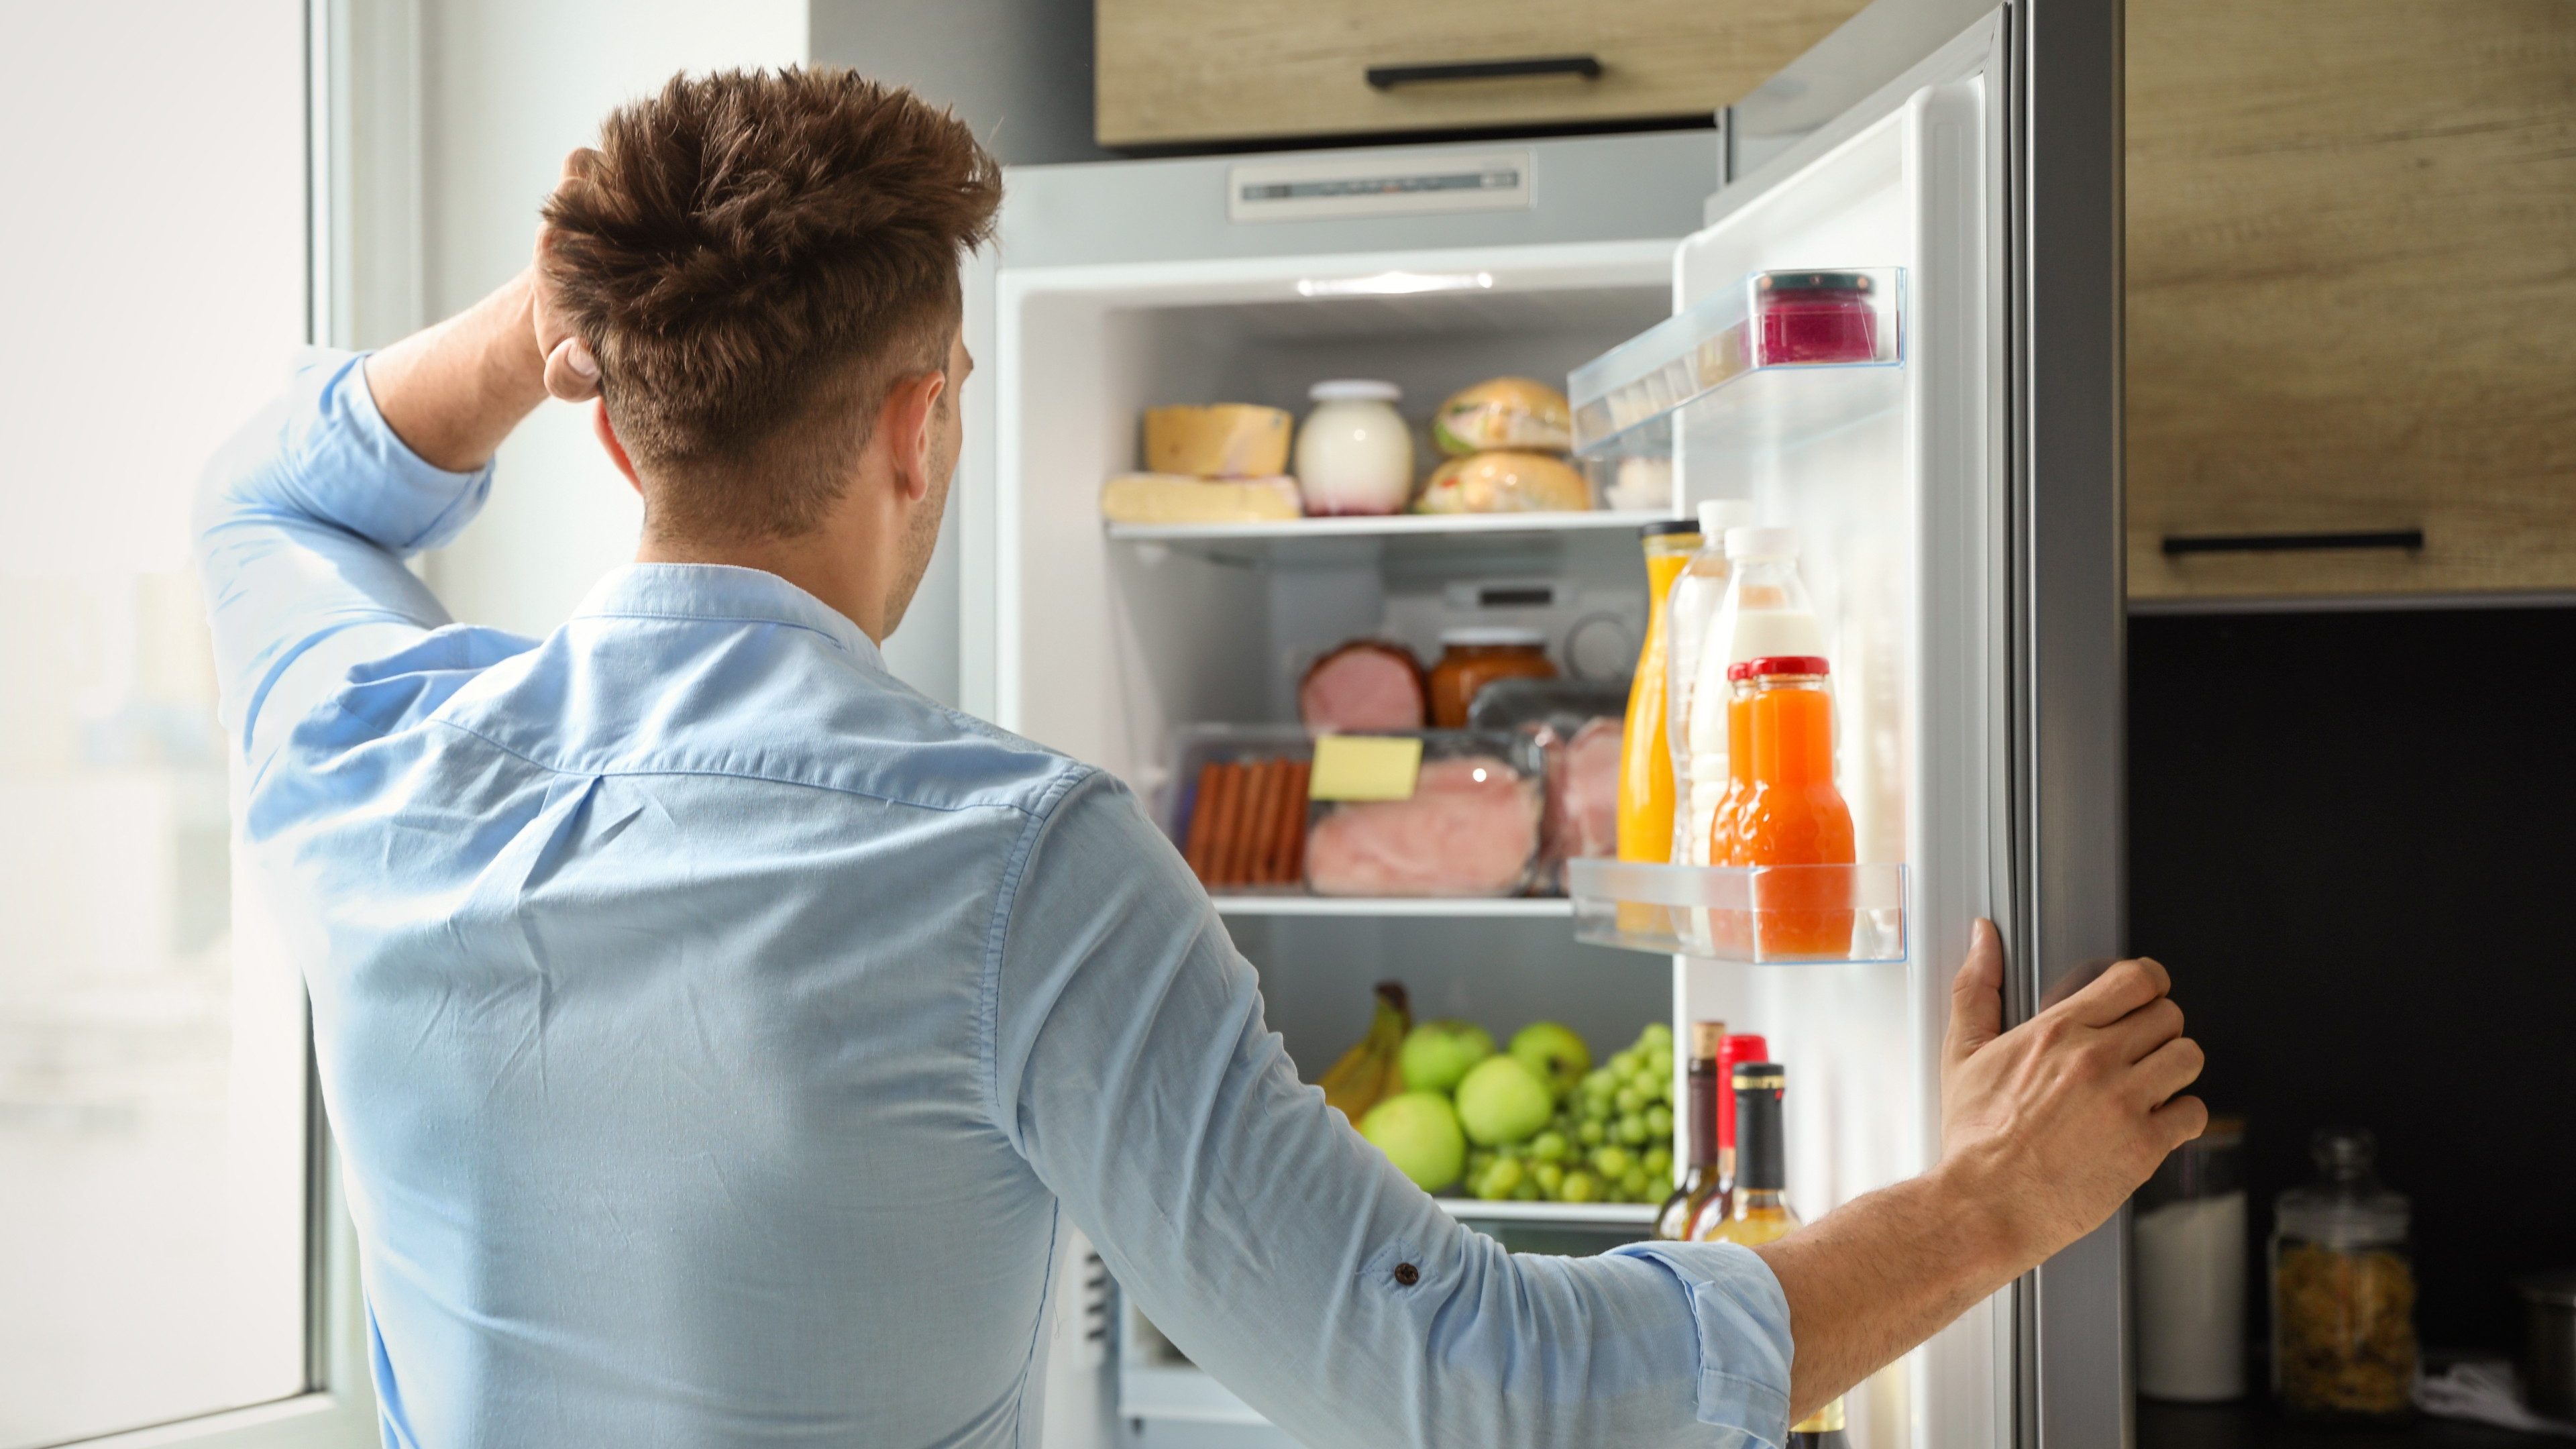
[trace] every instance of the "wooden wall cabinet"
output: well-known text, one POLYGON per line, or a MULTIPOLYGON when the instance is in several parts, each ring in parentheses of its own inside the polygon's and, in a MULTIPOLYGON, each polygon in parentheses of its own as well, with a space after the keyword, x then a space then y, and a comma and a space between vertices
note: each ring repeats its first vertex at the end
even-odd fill
POLYGON ((1292 4, 1213 0, 1096 0, 1096 138, 1108 147, 1181 147, 1237 141, 1536 127, 1709 116, 1767 79, 1858 10, 1861 0, 1302 0, 1292 4), (1461 79, 1456 67, 1497 62, 1555 62, 1558 69, 1461 79))
POLYGON ((2139 599, 2576 590, 2576 5, 2564 0, 2132 0, 2128 7, 2127 465, 2130 596, 2139 599), (2418 530, 2424 547, 2167 555, 2167 538, 2418 530))

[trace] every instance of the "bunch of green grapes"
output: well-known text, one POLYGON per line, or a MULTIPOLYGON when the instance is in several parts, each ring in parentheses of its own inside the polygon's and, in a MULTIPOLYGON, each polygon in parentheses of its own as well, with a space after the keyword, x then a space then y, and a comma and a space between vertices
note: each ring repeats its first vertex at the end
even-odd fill
POLYGON ((1524 1142, 1470 1150, 1464 1178, 1472 1195, 1485 1200, 1658 1203, 1671 1191, 1673 1037, 1668 1025, 1648 1023, 1635 1042, 1586 1074, 1560 1102, 1555 1120, 1524 1142))

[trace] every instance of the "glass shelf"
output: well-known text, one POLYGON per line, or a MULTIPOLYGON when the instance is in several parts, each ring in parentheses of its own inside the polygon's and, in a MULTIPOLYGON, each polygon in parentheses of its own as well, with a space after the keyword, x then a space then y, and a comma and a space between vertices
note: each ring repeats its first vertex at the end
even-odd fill
POLYGON ((1573 914, 1572 902, 1562 897, 1462 898, 1423 897, 1326 897, 1303 894, 1231 892, 1211 896, 1219 914, 1231 916, 1278 916, 1368 918, 1395 917, 1565 919, 1573 914))
POLYGON ((1663 511, 1606 510, 1460 515, 1400 515, 1314 518, 1219 524, 1104 524, 1106 535, 1113 542, 1251 565, 1366 561, 1397 553, 1478 563, 1599 544, 1631 556, 1639 526, 1671 516, 1663 511))
POLYGON ((1546 1223, 1612 1227, 1651 1227, 1660 1204, 1618 1203, 1568 1203, 1512 1200, 1494 1201, 1436 1195, 1433 1201, 1452 1216, 1465 1221, 1546 1223))
POLYGON ((1656 953, 1771 964, 1903 961, 1905 954, 1906 867, 1896 864, 1837 866, 1697 867, 1581 859, 1567 862, 1567 886, 1573 905, 1578 941, 1656 953))
POLYGON ((1577 457, 1616 466, 1631 460, 1668 461, 1685 439, 1695 458, 1791 449, 1897 407, 1903 399, 1902 268, 1855 268, 1823 273, 1760 272, 1684 311, 1574 371, 1568 378, 1577 457), (1830 279, 1834 287, 1801 289, 1791 284, 1830 279))

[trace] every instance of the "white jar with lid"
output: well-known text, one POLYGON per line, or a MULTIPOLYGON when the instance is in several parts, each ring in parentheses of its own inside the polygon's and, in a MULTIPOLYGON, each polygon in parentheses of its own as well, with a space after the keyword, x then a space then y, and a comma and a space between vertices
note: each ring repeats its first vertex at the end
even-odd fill
POLYGON ((1393 382, 1338 378, 1313 384, 1308 395, 1316 404, 1299 429, 1295 444, 1294 465, 1306 513, 1311 516, 1392 514, 1401 511, 1410 499, 1413 480, 1412 432, 1393 406, 1402 393, 1393 382))

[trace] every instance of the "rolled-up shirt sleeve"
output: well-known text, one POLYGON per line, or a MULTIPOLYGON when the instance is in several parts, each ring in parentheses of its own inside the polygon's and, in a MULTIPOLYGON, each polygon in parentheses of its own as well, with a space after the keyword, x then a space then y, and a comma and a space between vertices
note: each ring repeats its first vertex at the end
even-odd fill
POLYGON ((1589 1259, 1515 1254, 1447 1215, 1300 1081, 1279 1037, 1266 1028, 1254 969, 1234 950, 1203 891, 1124 788, 1103 774, 1074 771, 1033 820, 1007 872, 988 962, 989 1110, 1144 1312, 1185 1354, 1304 1443, 1434 1449, 1562 1445, 1778 1445, 1786 1435, 1791 1347, 1786 1299, 1763 1261, 1734 1245, 1644 1244, 1589 1259))
POLYGON ((478 512, 489 492, 491 469, 458 474, 432 466, 407 447, 379 415, 367 386, 361 354, 314 348, 300 357, 284 392, 217 451, 200 483, 195 512, 196 557, 212 622, 225 725, 255 771, 297 720, 340 684, 350 664, 388 654, 449 623, 447 612, 402 559, 451 539, 478 512))

